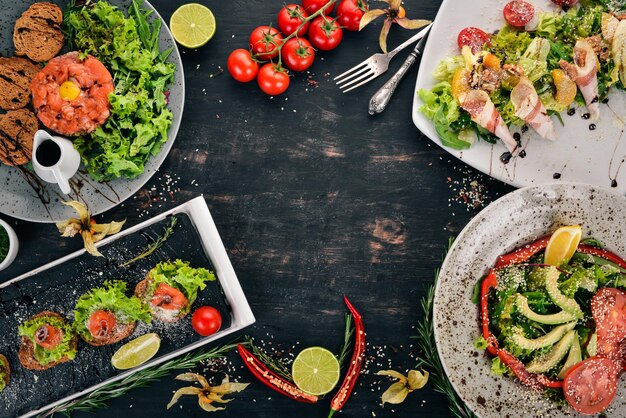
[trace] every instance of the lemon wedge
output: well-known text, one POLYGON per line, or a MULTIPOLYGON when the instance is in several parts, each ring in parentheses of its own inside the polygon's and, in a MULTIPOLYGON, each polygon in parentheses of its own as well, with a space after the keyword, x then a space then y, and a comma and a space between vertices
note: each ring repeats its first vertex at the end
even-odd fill
POLYGON ((560 266, 568 262, 575 252, 581 239, 582 233, 582 228, 578 225, 573 226, 566 226, 558 228, 551 236, 546 248, 544 259, 544 263, 554 266, 560 266))

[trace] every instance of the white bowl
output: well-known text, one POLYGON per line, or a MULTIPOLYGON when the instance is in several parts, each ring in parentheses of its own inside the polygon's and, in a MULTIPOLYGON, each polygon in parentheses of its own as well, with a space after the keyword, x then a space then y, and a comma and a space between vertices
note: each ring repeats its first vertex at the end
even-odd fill
POLYGON ((19 243, 17 235, 11 226, 6 222, 0 219, 0 227, 4 228, 7 232, 9 237, 9 247, 7 255, 5 259, 0 262, 0 271, 6 268, 13 262, 17 255, 19 247, 19 243))

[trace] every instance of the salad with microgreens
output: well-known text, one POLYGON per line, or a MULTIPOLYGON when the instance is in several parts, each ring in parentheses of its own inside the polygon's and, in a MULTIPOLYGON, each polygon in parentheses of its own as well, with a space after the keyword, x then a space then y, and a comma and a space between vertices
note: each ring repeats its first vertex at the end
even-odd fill
POLYGON ((141 9, 141 0, 133 0, 127 18, 121 10, 104 1, 95 2, 75 0, 65 14, 63 25, 65 35, 71 49, 86 55, 92 55, 103 63, 112 73, 115 90, 108 96, 111 107, 110 117, 91 134, 82 136, 74 140, 74 145, 79 152, 90 176, 100 182, 122 177, 135 178, 143 172, 146 161, 160 151, 162 145, 167 139, 167 132, 172 122, 173 116, 167 105, 168 86, 174 79, 175 64, 166 61, 173 49, 159 50, 160 19, 149 20, 150 13, 141 9))
POLYGON ((500 159, 506 164, 513 157, 526 155, 519 134, 511 134, 510 127, 516 127, 523 132, 532 128, 541 138, 551 141, 557 140, 552 117, 564 124, 561 114, 578 106, 587 108, 584 117, 593 121, 600 116, 600 103, 605 101, 611 89, 626 90, 626 6, 624 2, 612 0, 553 0, 560 8, 555 11, 547 0, 537 1, 533 4, 523 0, 512 0, 503 9, 504 26, 493 33, 487 33, 480 28, 467 27, 458 34, 459 53, 442 60, 432 75, 438 82, 430 89, 420 89, 418 94, 423 103, 419 110, 431 120, 444 146, 460 150, 470 148, 477 138, 493 143, 500 139, 507 149, 500 159))
POLYGON ((477 283, 474 294, 474 302, 480 305, 482 336, 474 343, 478 349, 485 349, 492 357, 491 370, 495 375, 516 377, 522 384, 545 392, 548 397, 570 405, 577 411, 586 414, 596 414, 608 407, 615 395, 618 377, 626 366, 626 261, 602 247, 601 243, 591 238, 581 241, 582 229, 579 225, 560 228, 552 234, 498 258, 494 267, 477 283))

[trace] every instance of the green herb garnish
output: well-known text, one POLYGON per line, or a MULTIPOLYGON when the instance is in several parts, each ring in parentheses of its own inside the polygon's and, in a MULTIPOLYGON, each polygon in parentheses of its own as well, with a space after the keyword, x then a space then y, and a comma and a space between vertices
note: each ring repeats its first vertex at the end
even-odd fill
POLYGON ((178 220, 174 215, 170 219, 170 223, 164 230, 163 235, 157 237, 157 239, 152 243, 146 246, 146 248, 138 255, 132 259, 120 265, 120 267, 126 267, 133 263, 150 255, 164 244, 174 232, 178 220))
POLYGON ((8 254, 9 247, 10 245, 8 231, 7 233, 6 229, 1 226, 0 227, 0 262, 4 261, 8 254))

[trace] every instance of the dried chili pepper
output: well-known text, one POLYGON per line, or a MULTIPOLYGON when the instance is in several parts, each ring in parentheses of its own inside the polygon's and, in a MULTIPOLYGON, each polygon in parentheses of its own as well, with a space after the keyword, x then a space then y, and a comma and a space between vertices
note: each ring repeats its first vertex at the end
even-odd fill
POLYGON ((353 316, 355 327, 355 345, 351 360, 350 366, 338 391, 333 398, 331 402, 331 409, 328 418, 332 417, 334 413, 340 410, 345 404, 352 393, 360 374, 363 362, 364 362, 366 345, 364 328, 361 316, 348 299, 344 295, 344 302, 353 316))
POLYGON ((308 394, 300 390, 296 386, 280 377, 274 373, 262 362, 241 344, 238 344, 238 351, 246 366, 255 377, 268 387, 296 401, 307 403, 314 403, 318 401, 318 397, 313 395, 308 394))

